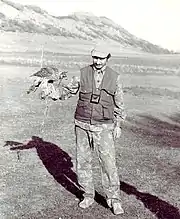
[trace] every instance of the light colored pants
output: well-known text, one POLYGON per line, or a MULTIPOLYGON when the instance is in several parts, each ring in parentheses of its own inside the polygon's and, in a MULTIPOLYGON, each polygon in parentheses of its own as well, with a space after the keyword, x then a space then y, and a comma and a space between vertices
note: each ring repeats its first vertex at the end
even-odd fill
POLYGON ((92 148, 94 148, 97 153, 101 169, 102 185, 107 199, 115 199, 120 201, 120 185, 117 168, 116 166, 115 149, 113 135, 113 131, 106 128, 98 131, 92 131, 83 129, 76 125, 75 127, 76 141, 76 170, 79 184, 83 187, 84 191, 84 197, 88 196, 89 197, 94 197, 95 193, 93 180, 92 165, 91 167, 92 157, 92 148))

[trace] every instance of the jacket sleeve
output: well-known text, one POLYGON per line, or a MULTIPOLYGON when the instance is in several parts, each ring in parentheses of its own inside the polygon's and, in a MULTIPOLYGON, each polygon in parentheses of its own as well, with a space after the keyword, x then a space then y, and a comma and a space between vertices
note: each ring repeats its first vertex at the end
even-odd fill
POLYGON ((126 118, 125 105, 124 107, 123 93, 122 84, 121 80, 120 75, 118 75, 116 83, 116 89, 114 97, 114 102, 115 106, 114 111, 115 125, 121 127, 121 126, 124 122, 126 118))

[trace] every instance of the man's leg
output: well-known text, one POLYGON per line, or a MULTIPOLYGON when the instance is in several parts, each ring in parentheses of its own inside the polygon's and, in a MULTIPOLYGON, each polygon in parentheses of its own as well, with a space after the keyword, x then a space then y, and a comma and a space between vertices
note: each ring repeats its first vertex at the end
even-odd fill
POLYGON ((84 200, 82 200, 86 203, 80 203, 80 207, 84 208, 89 207, 89 206, 94 200, 95 193, 94 188, 93 178, 91 162, 92 162, 91 147, 91 143, 90 145, 91 139, 91 137, 89 132, 77 126, 75 126, 76 142, 76 170, 79 184, 81 185, 84 191, 83 197, 84 195, 84 200))
POLYGON ((107 197, 107 202, 110 207, 113 207, 114 211, 114 213, 119 214, 120 212, 123 213, 123 209, 122 211, 120 204, 119 206, 119 210, 115 209, 114 208, 114 206, 118 205, 121 201, 120 196, 120 184, 117 167, 116 166, 115 147, 114 143, 113 134, 112 130, 104 129, 100 132, 93 132, 94 141, 96 144, 95 146, 98 156, 101 167, 102 180, 102 184, 107 197))

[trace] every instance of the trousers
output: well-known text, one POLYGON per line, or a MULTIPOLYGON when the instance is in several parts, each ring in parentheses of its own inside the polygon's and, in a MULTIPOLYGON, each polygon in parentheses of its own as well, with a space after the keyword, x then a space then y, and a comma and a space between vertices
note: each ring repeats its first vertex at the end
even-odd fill
POLYGON ((100 165, 101 175, 102 186, 106 196, 106 199, 114 199, 120 201, 120 184, 117 167, 116 168, 115 147, 113 136, 113 130, 105 127, 98 130, 87 130, 75 125, 76 145, 76 171, 79 183, 82 187, 84 191, 84 197, 90 197, 94 198, 95 194, 94 184, 93 180, 92 161, 92 151, 96 151, 100 165))

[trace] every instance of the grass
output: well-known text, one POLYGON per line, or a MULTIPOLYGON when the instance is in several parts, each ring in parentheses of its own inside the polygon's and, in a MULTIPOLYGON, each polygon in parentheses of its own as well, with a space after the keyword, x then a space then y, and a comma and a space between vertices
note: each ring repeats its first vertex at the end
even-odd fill
MULTIPOLYGON (((45 102, 39 100, 35 93, 29 96, 25 93, 31 82, 29 76, 40 67, 33 64, 30 68, 25 56, 25 62, 24 67, 17 62, 12 64, 12 59, 8 58, 6 64, 1 65, 0 98, 1 102, 0 111, 0 152, 1 158, 0 163, 1 167, 0 180, 0 219, 38 219, 47 218, 56 219, 87 218, 98 219, 103 218, 107 219, 116 218, 106 206, 104 202, 97 159, 95 154, 93 163, 95 184, 97 191, 95 204, 90 209, 82 210, 77 207, 76 190, 72 181, 75 181, 74 167, 75 163, 75 142, 73 116, 76 105, 77 96, 64 102, 49 102, 50 106, 48 115, 41 133, 41 124, 43 120, 43 112, 46 106, 45 102), (20 149, 12 150, 10 146, 3 147, 6 141, 30 143, 20 149), (43 138, 43 142, 36 144, 32 140, 32 136, 37 136, 43 138), (69 176, 71 180, 64 178, 64 175, 69 176)), ((122 71, 122 77, 124 89, 124 98, 128 117, 123 129, 122 137, 116 142, 117 156, 117 162, 121 183, 121 195, 125 214, 120 218, 125 219, 178 219, 180 215, 178 208, 180 203, 179 194, 180 187, 179 182, 180 178, 179 159, 180 126, 179 103, 179 84, 177 75, 168 74, 168 69, 178 68, 178 61, 170 60, 168 65, 162 57, 157 58, 151 57, 142 59, 144 63, 137 70, 135 74, 122 71), (141 68, 147 69, 151 62, 151 67, 148 74, 139 72, 141 68), (156 76, 156 67, 158 62, 159 69, 165 70, 156 76)), ((78 67, 73 71, 70 60, 81 66, 88 63, 88 56, 75 55, 69 54, 59 56, 55 54, 57 60, 61 57, 65 70, 69 70, 70 74, 79 74, 78 67)), ((114 69, 118 68, 115 64, 131 66, 138 66, 141 58, 130 54, 128 61, 124 58, 114 59, 110 64, 114 69)), ((49 60, 50 52, 46 60, 49 60)), ((31 52, 25 55, 30 56, 31 52)))

